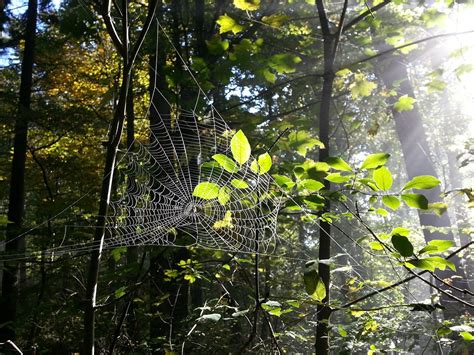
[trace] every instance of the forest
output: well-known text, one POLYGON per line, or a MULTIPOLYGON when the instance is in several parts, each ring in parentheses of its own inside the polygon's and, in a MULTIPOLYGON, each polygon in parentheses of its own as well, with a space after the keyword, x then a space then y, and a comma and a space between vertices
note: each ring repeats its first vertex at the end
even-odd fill
POLYGON ((437 354, 474 354, 474 1, 466 0, 2 0, 0 10, 0 354, 437 354))

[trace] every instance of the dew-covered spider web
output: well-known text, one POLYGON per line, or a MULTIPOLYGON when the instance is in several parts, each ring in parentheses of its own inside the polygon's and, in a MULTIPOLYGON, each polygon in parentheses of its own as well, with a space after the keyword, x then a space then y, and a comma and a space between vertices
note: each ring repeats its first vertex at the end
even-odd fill
POLYGON ((154 90, 149 113, 151 121, 148 142, 138 142, 136 151, 124 153, 118 168, 124 183, 111 205, 107 223, 108 236, 105 246, 130 245, 175 245, 182 246, 193 245, 201 247, 234 251, 255 252, 266 252, 275 245, 276 222, 281 199, 271 191, 275 188, 263 162, 264 156, 259 160, 249 155, 249 145, 244 134, 231 129, 219 115, 212 105, 204 106, 199 93, 192 109, 174 108, 168 102, 166 107, 156 107, 158 101, 163 105, 166 101, 161 92, 154 90))

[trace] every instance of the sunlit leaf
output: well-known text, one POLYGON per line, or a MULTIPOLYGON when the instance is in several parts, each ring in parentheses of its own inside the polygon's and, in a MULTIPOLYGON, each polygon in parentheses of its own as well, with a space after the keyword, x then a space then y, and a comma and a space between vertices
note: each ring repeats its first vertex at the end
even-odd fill
POLYGON ((250 168, 254 172, 259 174, 263 174, 267 173, 270 169, 272 165, 272 160, 271 156, 267 153, 266 153, 259 155, 258 159, 253 161, 250 168))
POLYGON ((220 16, 216 22, 220 27, 219 32, 220 34, 228 32, 233 32, 235 35, 243 30, 243 26, 239 24, 232 18, 226 14, 225 14, 221 16, 220 16))
POLYGON ((355 77, 355 82, 351 84, 350 88, 351 94, 353 99, 356 99, 369 96, 372 92, 374 90, 377 88, 377 84, 373 82, 366 80, 365 76, 362 74, 355 74, 354 79, 355 77))
POLYGON ((374 180, 379 188, 382 190, 386 191, 390 189, 392 185, 393 181, 392 175, 388 168, 387 167, 383 166, 374 170, 373 175, 374 180))
POLYGON ((394 105, 394 109, 399 112, 408 111, 413 110, 414 106, 414 104, 416 101, 415 99, 407 95, 402 95, 394 105))
POLYGON ((309 191, 315 192, 320 190, 320 189, 324 188, 324 184, 321 183, 321 182, 311 179, 307 179, 303 180, 298 183, 298 187, 300 187, 309 191))
POLYGON ((245 189, 249 187, 248 183, 246 181, 239 179, 232 179, 231 181, 231 185, 238 189, 245 189))
POLYGON ((233 0, 233 3, 235 7, 241 10, 248 11, 253 11, 258 10, 258 9, 260 5, 260 0, 233 0))
POLYGON ((386 206, 393 210, 397 210, 399 207, 401 203, 399 199, 395 196, 383 196, 382 199, 382 203, 386 206))
POLYGON ((310 297, 317 301, 322 301, 326 296, 326 288, 323 281, 320 278, 313 265, 312 267, 306 269, 304 275, 304 282, 306 291, 310 297))
POLYGON ((360 168, 363 169, 374 169, 379 167, 385 165, 388 160, 390 156, 390 154, 386 153, 374 153, 376 154, 372 154, 368 155, 362 164, 360 168))
POLYGON ((421 209, 425 209, 425 211, 428 207, 428 201, 424 195, 420 194, 402 194, 401 197, 404 202, 409 206, 415 208, 421 209))
POLYGON ((217 184, 209 182, 202 182, 195 187, 192 195, 203 199, 206 200, 212 199, 218 197, 219 191, 219 187, 217 184))
POLYGON ((212 156, 212 157, 222 168, 228 172, 233 173, 239 171, 239 168, 235 162, 235 161, 223 154, 216 154, 212 156))
POLYGON ((330 157, 326 159, 326 163, 334 169, 342 171, 352 171, 352 169, 347 162, 345 162, 342 158, 338 157, 330 157))
POLYGON ((402 191, 410 189, 429 189, 433 188, 437 186, 441 183, 438 179, 432 176, 428 175, 420 175, 422 176, 417 176, 415 177, 407 183, 405 185, 402 190, 402 191))
POLYGON ((233 137, 231 140, 231 149, 234 159, 240 164, 244 164, 249 160, 251 153, 251 147, 246 136, 245 135, 242 130, 239 130, 233 137))

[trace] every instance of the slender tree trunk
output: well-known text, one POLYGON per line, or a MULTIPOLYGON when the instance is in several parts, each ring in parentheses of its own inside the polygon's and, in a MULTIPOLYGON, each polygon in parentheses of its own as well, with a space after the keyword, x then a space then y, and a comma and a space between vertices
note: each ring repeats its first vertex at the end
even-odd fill
MULTIPOLYGON (((16 120, 15 127, 10 189, 8 212, 8 221, 6 235, 6 244, 5 249, 6 253, 20 253, 24 251, 24 237, 17 237, 21 232, 25 201, 25 166, 27 147, 27 136, 31 97, 37 21, 37 0, 29 0, 28 3, 24 53, 21 68, 21 76, 18 113, 16 120)), ((18 282, 17 278, 20 264, 17 260, 4 263, 2 286, 2 294, 0 308, 0 322, 3 326, 0 330, 0 342, 15 338, 15 332, 14 323, 17 311, 18 282)))
MULTIPOLYGON (((395 122, 396 131, 401 144, 407 172, 409 179, 419 175, 437 175, 432 160, 431 151, 421 116, 416 104, 412 110, 399 112, 393 108, 393 104, 398 97, 404 95, 415 97, 413 89, 408 77, 407 69, 402 57, 392 55, 385 60, 384 67, 381 73, 381 77, 388 89, 394 88, 397 92, 397 97, 394 97, 390 103, 392 105, 392 112, 395 122)), ((453 235, 450 230, 451 224, 447 213, 440 215, 419 211, 418 215, 426 242, 436 239, 454 240, 453 235), (443 228, 447 229, 446 235, 435 228, 443 228)), ((457 255, 449 260, 455 264, 457 272, 453 272, 449 269, 435 273, 443 280, 447 280, 455 286, 462 289, 468 289, 468 284, 458 256, 457 255)), ((444 313, 447 318, 465 313, 466 308, 442 294, 441 301, 446 309, 444 313)), ((439 186, 433 189, 420 191, 431 202, 436 202, 440 200, 441 191, 439 186)), ((444 284, 437 282, 438 286, 451 292, 444 284)), ((463 294, 453 291, 455 295, 462 298, 463 294)))

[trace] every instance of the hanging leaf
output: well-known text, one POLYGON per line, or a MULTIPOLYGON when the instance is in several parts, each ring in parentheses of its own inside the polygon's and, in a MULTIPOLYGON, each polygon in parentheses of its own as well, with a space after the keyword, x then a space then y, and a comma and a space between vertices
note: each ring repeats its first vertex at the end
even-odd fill
POLYGON ((222 168, 228 172, 233 173, 239 171, 239 168, 235 162, 235 161, 223 154, 217 154, 212 156, 212 157, 222 168))
POLYGON ((377 88, 377 84, 373 82, 366 80, 364 74, 360 73, 359 74, 355 74, 354 79, 355 77, 355 82, 351 84, 350 88, 351 94, 353 99, 356 99, 369 96, 372 92, 374 90, 377 88))
POLYGON ((350 181, 353 176, 354 175, 348 175, 344 176, 339 173, 330 173, 332 174, 328 174, 325 178, 327 180, 334 183, 344 183, 350 181))
POLYGON ((424 195, 420 194, 402 194, 401 197, 404 202, 409 206, 414 208, 423 209, 425 210, 428 209, 428 201, 424 195))
POLYGON ((428 175, 421 175, 415 177, 407 183, 405 185, 402 190, 402 191, 410 189, 431 189, 437 186, 441 183, 438 179, 432 176, 428 175))
POLYGON ((302 58, 292 54, 285 53, 281 54, 276 54, 270 57, 268 63, 269 67, 277 72, 277 73, 282 74, 292 73, 296 71, 296 64, 300 63, 302 58))
POLYGON ((202 182, 195 187, 192 195, 203 199, 206 200, 212 199, 218 197, 219 191, 219 187, 217 184, 209 182, 202 182))
POLYGON ((398 209, 401 203, 399 199, 397 197, 393 196, 383 196, 382 199, 382 203, 386 206, 390 208, 395 211, 396 210, 398 209))
POLYGON ((373 177, 376 183, 379 188, 385 191, 387 191, 391 188, 393 181, 392 175, 389 170, 389 169, 383 166, 378 168, 373 172, 373 177))
POLYGON ((250 168, 254 172, 259 174, 263 174, 267 173, 270 169, 272 165, 272 160, 271 156, 267 153, 266 153, 259 155, 258 159, 253 161, 250 168))
POLYGON ((231 197, 229 188, 225 187, 221 187, 218 194, 218 200, 221 205, 226 205, 229 201, 231 197))
POLYGON ((352 169, 347 162, 345 162, 342 158, 338 157, 330 157, 326 159, 326 163, 334 169, 336 170, 345 171, 352 171, 352 169))
POLYGON ((367 157, 362 164, 360 168, 363 169, 374 169, 379 167, 385 165, 388 160, 390 156, 390 154, 386 153, 377 153, 367 156, 367 157))
POLYGON ((276 184, 283 188, 290 189, 296 185, 296 183, 290 178, 286 176, 282 175, 281 175, 276 174, 272 175, 275 180, 276 184))
POLYGON ((394 247, 400 254, 401 255, 405 257, 408 257, 413 255, 414 250, 413 246, 406 236, 398 235, 400 234, 396 234, 392 236, 391 241, 394 247))
POLYGON ((414 104, 416 101, 415 99, 407 95, 402 95, 394 105, 394 109, 399 112, 414 110, 414 104))
POLYGON ((228 32, 233 32, 235 35, 243 30, 243 26, 239 24, 232 18, 226 14, 225 14, 221 16, 220 16, 216 22, 220 27, 219 32, 221 34, 228 32))
POLYGON ((317 301, 322 301, 326 296, 326 288, 323 281, 320 278, 315 268, 317 264, 314 262, 306 264, 306 269, 304 273, 304 282, 306 291, 310 297, 317 301))
POLYGON ((319 191, 320 189, 324 188, 324 184, 323 184, 320 182, 313 179, 307 179, 303 180, 298 183, 298 187, 313 192, 319 191))
POLYGON ((248 11, 253 11, 258 10, 260 4, 260 0, 234 0, 233 3, 235 7, 241 10, 248 11))
POLYGON ((232 179, 231 182, 232 186, 233 186, 238 189, 245 189, 249 187, 248 183, 246 181, 239 179, 232 179))
POLYGON ((245 135, 242 130, 239 130, 233 137, 231 140, 231 149, 233 156, 234 160, 241 164, 241 165, 245 163, 249 160, 251 153, 251 147, 246 136, 245 135))

